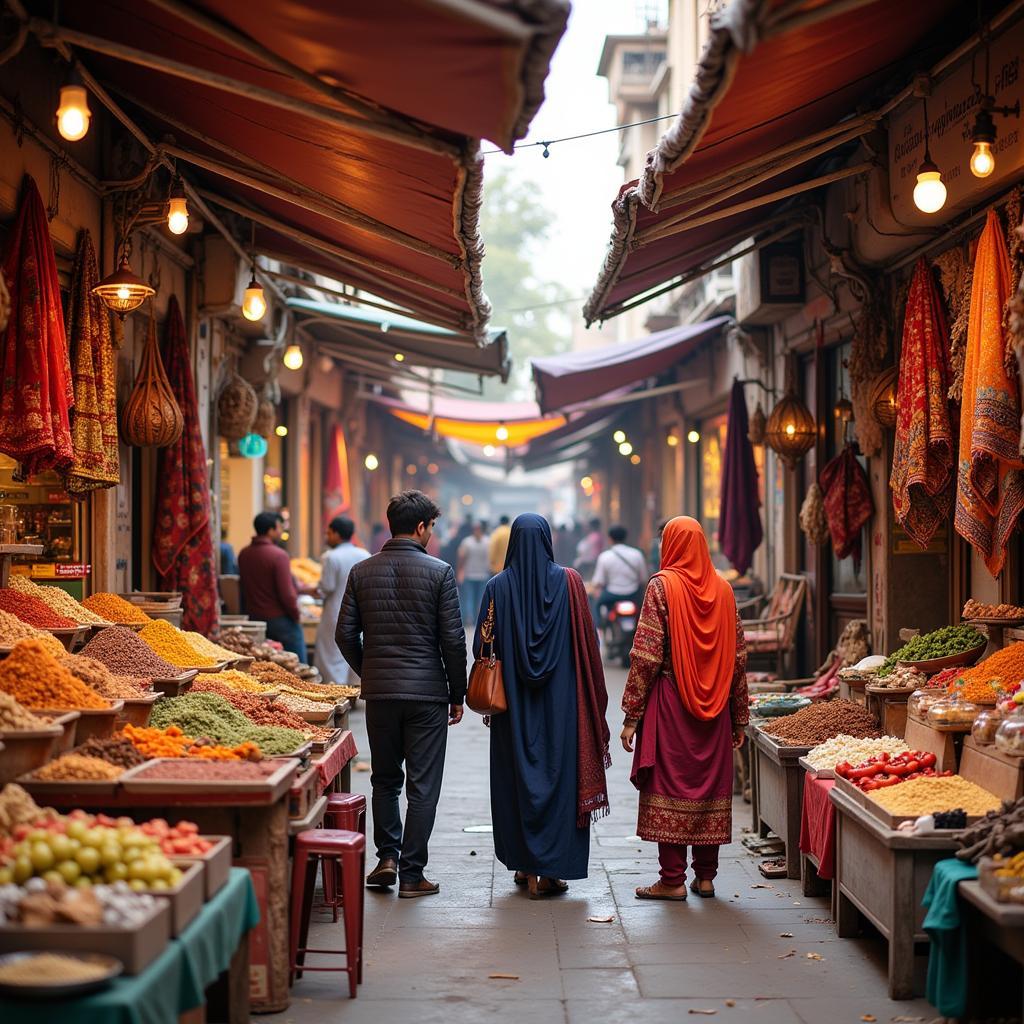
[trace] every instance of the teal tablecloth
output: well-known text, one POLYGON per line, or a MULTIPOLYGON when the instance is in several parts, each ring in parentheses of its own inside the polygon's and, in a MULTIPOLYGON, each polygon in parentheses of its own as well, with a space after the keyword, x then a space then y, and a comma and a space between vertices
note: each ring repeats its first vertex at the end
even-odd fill
POLYGON ((40 1019, 60 1020, 62 1024, 177 1024, 179 1015, 202 1004, 205 990, 226 969, 245 934, 259 922, 259 910, 250 874, 244 869, 232 868, 228 882, 205 906, 179 937, 171 941, 166 950, 139 975, 119 979, 103 991, 76 1000, 40 1002, 0 999, 0 1020, 5 1024, 39 1024, 40 1019))
POLYGON ((976 878, 978 873, 977 867, 951 857, 937 862, 922 902, 928 911, 922 924, 930 939, 926 992, 927 999, 946 1017, 962 1017, 965 1013, 967 992, 966 933, 963 929, 957 891, 959 882, 976 878))

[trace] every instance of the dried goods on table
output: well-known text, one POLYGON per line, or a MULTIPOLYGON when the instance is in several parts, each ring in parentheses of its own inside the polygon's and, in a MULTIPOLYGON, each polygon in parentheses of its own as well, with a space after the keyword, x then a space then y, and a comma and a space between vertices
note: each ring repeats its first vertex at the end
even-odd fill
MULTIPOLYGON (((14 783, 9 783, 0 790, 0 840, 10 835, 17 826, 55 818, 57 813, 52 810, 40 808, 26 791, 20 786, 14 783)), ((0 843, 0 855, 4 851, 0 843)))
POLYGON ((99 758, 76 753, 69 753, 61 756, 38 769, 33 774, 33 778, 45 781, 87 781, 116 779, 123 773, 123 769, 99 758))
POLYGON ((853 737, 845 734, 840 734, 812 748, 804 759, 816 769, 831 769, 843 762, 858 764, 882 753, 893 755, 901 753, 909 749, 905 741, 897 737, 885 736, 874 738, 853 737))
POLYGON ((232 669, 228 669, 216 674, 216 680, 218 684, 239 692, 257 694, 272 692, 276 687, 260 681, 248 673, 232 669))
POLYGON ((963 606, 962 619, 1016 619, 1024 621, 1024 608, 1016 605, 1005 603, 996 605, 982 603, 972 598, 967 600, 963 606))
POLYGON ((207 692, 220 696, 255 724, 275 726, 297 730, 314 738, 321 738, 329 731, 315 729, 277 700, 270 702, 260 696, 232 689, 219 683, 216 676, 208 679, 197 679, 190 689, 189 693, 207 692))
POLYGON ((36 598, 28 596, 7 586, 6 588, 0 588, 0 610, 8 612, 22 621, 40 629, 72 629, 78 626, 78 622, 64 615, 55 613, 51 607, 36 598))
POLYGON ((0 731, 8 731, 13 732, 38 730, 47 724, 35 716, 7 693, 0 692, 0 731))
POLYGON ((9 580, 9 587, 25 596, 35 598, 49 607, 53 612, 73 620, 76 624, 109 625, 107 620, 85 607, 58 586, 38 585, 24 575, 12 575, 9 580))
POLYGON ((35 627, 21 620, 17 616, 5 611, 0 611, 0 646, 12 646, 21 640, 28 639, 39 639, 54 653, 63 653, 64 647, 53 635, 35 627))
POLYGON ((160 701, 155 705, 151 719, 151 725, 158 728, 175 724, 190 735, 209 738, 227 746, 247 742, 256 743, 267 756, 286 754, 296 750, 306 742, 305 734, 297 730, 255 725, 223 698, 211 693, 190 693, 183 696, 160 701))
POLYGON ((113 626, 102 630, 86 644, 81 653, 102 662, 115 674, 139 675, 154 678, 173 678, 182 674, 182 669, 160 657, 135 631, 122 626, 113 626))
POLYGON ((134 892, 125 881, 115 882, 111 885, 99 884, 86 889, 45 881, 41 878, 30 878, 23 887, 9 884, 0 888, 0 924, 11 922, 38 926, 54 923, 85 925, 103 924, 108 926, 129 928, 140 923, 148 917, 156 905, 156 897, 148 893, 134 892))
POLYGON ((1016 642, 996 652, 972 668, 961 670, 956 677, 948 686, 948 690, 957 692, 968 701, 993 702, 999 691, 1008 690, 1024 678, 1024 642, 1016 642))
POLYGON ((762 732, 787 745, 798 746, 815 746, 841 733, 856 737, 878 737, 880 733, 873 715, 861 704, 848 700, 838 699, 809 705, 791 715, 782 717, 761 727, 762 732))
POLYGON ((22 985, 33 986, 52 984, 84 983, 107 977, 110 969, 106 964, 87 961, 70 955, 43 952, 31 954, 23 958, 0 965, 0 983, 12 986, 22 985))
POLYGON ((868 680, 872 686, 890 689, 917 689, 923 687, 927 681, 927 676, 919 670, 906 666, 897 666, 892 672, 884 676, 879 675, 875 680, 868 680))
POLYGON ((211 658, 218 662, 225 661, 233 661, 239 657, 236 653, 215 643, 198 632, 186 631, 184 636, 191 647, 200 654, 206 657, 211 658))
POLYGON ((141 608, 116 594, 108 592, 98 592, 85 598, 82 603, 85 607, 113 623, 123 624, 128 623, 144 624, 153 620, 141 608))
POLYGON ((106 709, 111 704, 74 676, 62 665, 36 640, 26 640, 16 644, 10 656, 0 663, 0 690, 7 693, 29 709, 57 708, 68 709, 106 709))
POLYGON ((962 860, 977 862, 982 856, 1011 855, 1024 849, 1024 797, 1013 801, 1006 801, 999 810, 993 810, 979 821, 969 826, 954 837, 961 847, 955 855, 962 860))
POLYGON ((157 619, 143 627, 138 635, 157 655, 181 669, 209 667, 216 665, 217 660, 202 655, 191 646, 184 633, 165 620, 157 619))
POLYGON ((851 759, 835 765, 835 774, 865 792, 870 793, 919 778, 930 777, 950 777, 954 773, 950 770, 940 771, 936 769, 937 756, 929 751, 912 751, 908 750, 892 755, 885 751, 857 763, 851 759))
POLYGON ((925 815, 955 809, 962 809, 969 815, 983 815, 1000 807, 1001 802, 998 797, 979 786, 957 775, 946 777, 919 777, 891 787, 879 789, 870 793, 870 797, 894 815, 925 815))
POLYGON ((113 675, 103 663, 86 655, 65 655, 60 660, 61 664, 80 680, 100 695, 109 699, 138 699, 143 692, 137 682, 128 681, 128 677, 113 675))
POLYGON ((170 758, 193 757, 211 761, 260 760, 263 755, 258 745, 250 741, 245 741, 230 747, 214 743, 209 737, 198 737, 187 735, 178 725, 170 725, 163 728, 135 726, 128 723, 117 736, 128 741, 147 758, 170 758))
POLYGON ((135 779, 166 779, 188 781, 224 781, 255 782, 265 780, 280 769, 282 763, 270 760, 260 762, 244 761, 201 763, 191 760, 169 761, 155 761, 139 769, 135 779))
POLYGON ((936 660, 965 653, 985 645, 986 637, 973 626, 966 623, 954 626, 948 626, 914 637, 903 646, 888 656, 885 662, 879 671, 879 676, 886 676, 895 670, 898 662, 919 662, 936 660))
POLYGON ((98 758, 123 769, 131 768, 143 763, 148 759, 129 740, 123 737, 116 736, 104 739, 91 738, 84 743, 74 748, 72 752, 87 757, 98 758))

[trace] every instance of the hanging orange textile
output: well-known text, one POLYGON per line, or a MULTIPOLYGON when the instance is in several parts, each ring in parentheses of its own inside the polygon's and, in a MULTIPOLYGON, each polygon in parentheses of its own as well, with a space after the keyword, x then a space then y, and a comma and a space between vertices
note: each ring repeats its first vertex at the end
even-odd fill
POLYGON ((1004 233, 996 213, 990 210, 976 252, 967 339, 961 419, 955 518, 955 530, 978 551, 994 578, 1003 568, 1008 542, 1024 509, 1024 476, 1020 453, 1020 413, 1017 383, 1005 367, 1003 313, 1010 291, 1010 269, 1004 233))
POLYGON ((351 492, 346 439, 342 427, 334 423, 332 427, 327 454, 327 462, 323 493, 324 527, 328 524, 333 517, 350 512, 351 508, 351 492))
POLYGON ((736 657, 736 605, 731 587, 714 569, 705 535, 699 523, 690 517, 676 517, 667 524, 663 533, 660 577, 664 585, 668 610, 668 629, 673 671, 683 705, 690 714, 701 720, 712 720, 722 713, 729 701, 736 657))

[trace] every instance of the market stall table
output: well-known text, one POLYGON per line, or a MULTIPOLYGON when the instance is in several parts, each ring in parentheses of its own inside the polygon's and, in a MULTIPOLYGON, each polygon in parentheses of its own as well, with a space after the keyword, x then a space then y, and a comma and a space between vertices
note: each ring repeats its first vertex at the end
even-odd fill
POLYGON ((787 878, 800 878, 800 826, 804 771, 798 762, 811 748, 807 746, 782 746, 755 726, 751 763, 752 791, 755 784, 757 790, 755 828, 759 835, 765 835, 768 828, 782 839, 786 847, 787 878))
POLYGON ((241 1024, 250 1020, 249 985, 249 936, 261 918, 250 873, 235 867, 225 886, 205 904, 197 917, 170 943, 161 955, 138 975, 116 979, 107 989, 77 999, 41 1002, 0 998, 0 1019, 6 1024, 37 1024, 41 1020, 60 1020, 62 1024, 148 1024, 178 1024, 180 1016, 206 1005, 205 1021, 241 1024))
POLYGON ((861 913, 888 939, 889 996, 893 999, 909 999, 915 995, 915 945, 929 940, 922 926, 924 915, 922 900, 936 862, 950 855, 957 845, 950 835, 916 835, 891 829, 837 785, 828 794, 836 810, 835 873, 833 885, 836 891, 836 930, 839 937, 855 937, 860 929, 861 913))
POLYGON ((803 896, 821 895, 831 886, 825 885, 834 878, 835 851, 835 808, 828 796, 835 785, 834 779, 821 778, 809 770, 804 779, 799 847, 801 856, 801 875, 803 896))
POLYGON ((959 882, 958 892, 962 902, 968 961, 968 999, 972 1018, 1024 1016, 1024 987, 1021 983, 1022 972, 1017 969, 1014 986, 999 962, 993 963, 991 954, 993 946, 1020 967, 1024 967, 1024 905, 998 902, 977 880, 959 882))

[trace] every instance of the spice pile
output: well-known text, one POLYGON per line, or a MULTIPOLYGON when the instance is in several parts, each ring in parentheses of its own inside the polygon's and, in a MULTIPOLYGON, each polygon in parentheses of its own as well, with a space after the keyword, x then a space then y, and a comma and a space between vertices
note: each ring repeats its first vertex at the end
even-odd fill
POLYGON ((260 762, 244 761, 201 763, 194 759, 156 761, 139 769, 134 779, 161 779, 191 781, 198 780, 253 782, 263 781, 268 778, 281 767, 281 762, 270 760, 260 762))
POLYGON ((840 734, 811 749, 806 756, 806 760, 814 769, 831 769, 844 762, 858 764, 883 753, 893 755, 908 751, 908 746, 902 739, 891 736, 882 736, 878 738, 857 738, 844 734, 840 734))
POLYGON ((201 655, 210 658, 215 662, 234 662, 240 655, 215 643, 198 632, 190 631, 184 631, 183 635, 191 647, 201 655))
POLYGON ((65 654, 59 662, 76 677, 100 695, 112 700, 121 699, 139 699, 143 692, 138 683, 125 676, 116 676, 101 662, 89 656, 65 654))
POLYGON ((83 606, 110 622, 119 624, 130 623, 147 623, 152 620, 144 611, 134 604, 115 594, 107 592, 100 592, 85 598, 82 602, 83 606))
POLYGON ((1024 620, 1024 608, 1010 604, 990 605, 969 598, 962 609, 962 619, 1024 620))
POLYGON ((165 620, 157 619, 146 625, 137 635, 160 657, 181 669, 210 667, 217 664, 217 660, 202 655, 190 645, 183 632, 165 620))
POLYGON ((194 757, 210 761, 260 760, 262 756, 260 748, 254 743, 247 741, 231 747, 215 743, 210 739, 186 735, 180 727, 173 725, 162 728, 135 726, 129 723, 117 735, 131 744, 145 759, 194 757))
POLYGON ((976 703, 991 703, 995 701, 999 691, 1008 689, 1024 679, 1024 642, 1017 642, 997 651, 974 667, 960 672, 958 677, 949 686, 949 690, 958 692, 963 699, 976 703))
POLYGON ((190 693, 210 693, 220 696, 256 725, 276 726, 299 731, 313 738, 325 738, 331 730, 316 729, 277 701, 270 702, 259 696, 231 689, 214 680, 219 678, 215 676, 208 679, 198 678, 192 685, 190 693))
POLYGON ((22 787, 14 783, 9 783, 0 790, 0 860, 5 852, 4 837, 10 836, 18 826, 34 822, 43 823, 56 817, 56 813, 51 809, 42 810, 22 787))
POLYGON ((47 633, 21 620, 17 616, 5 611, 0 611, 0 646, 9 647, 24 639, 38 639, 43 641, 53 654, 63 653, 65 649, 58 639, 47 633))
POLYGON ((79 624, 106 625, 110 623, 101 616, 85 607, 59 586, 38 585, 26 576, 20 575, 12 575, 9 580, 9 587, 22 594, 40 601, 57 614, 65 616, 79 624))
POLYGON ((101 758, 71 752, 49 762, 34 772, 32 777, 42 781, 95 781, 116 779, 123 773, 123 769, 101 758))
POLYGON ((75 748, 72 752, 87 757, 94 757, 124 769, 135 767, 140 764, 145 763, 147 759, 130 741, 122 736, 115 736, 104 739, 92 738, 75 748))
POLYGON ((227 746, 233 746, 247 742, 255 743, 265 755, 271 756, 291 753, 307 742, 306 733, 291 729, 255 725, 223 698, 215 694, 198 692, 159 701, 154 707, 150 725, 158 728, 175 725, 181 728, 186 734, 199 737, 207 737, 227 746))
POLYGON ((871 798, 895 815, 909 815, 918 816, 956 809, 962 809, 969 815, 982 815, 999 807, 1001 802, 998 797, 983 788, 956 775, 948 777, 920 777, 889 788, 883 788, 871 793, 871 798))
POLYGON ((108 967, 104 964, 92 962, 69 955, 41 952, 0 965, 0 983, 15 986, 21 985, 30 986, 53 984, 84 983, 104 978, 108 973, 108 967))
POLYGON ((215 675, 217 683, 234 691, 251 694, 260 694, 272 692, 276 692, 277 688, 269 684, 264 684, 251 675, 235 669, 226 669, 215 675))
POLYGON ((22 732, 38 730, 46 727, 47 724, 36 717, 8 694, 0 692, 0 732, 22 732))
POLYGON ((875 720, 865 707, 853 701, 839 699, 813 704, 791 715, 785 716, 761 727, 761 731, 787 745, 812 747, 840 734, 860 738, 881 736, 875 720))
POLYGON ((7 587, 0 589, 0 610, 8 612, 24 622, 40 629, 74 629, 78 623, 64 615, 57 614, 44 602, 7 587))
POLYGON ((0 690, 7 693, 28 709, 109 709, 110 704, 73 675, 51 655, 38 640, 26 640, 17 644, 9 657, 0 663, 0 690))
POLYGON ((320 673, 312 666, 300 662, 294 653, 283 651, 278 645, 268 642, 257 643, 251 636, 239 627, 233 627, 221 632, 217 639, 219 644, 241 656, 271 662, 285 669, 301 679, 311 681, 319 681, 320 673))
POLYGON ((917 689, 926 685, 927 679, 925 674, 916 669, 904 666, 898 666, 888 675, 868 680, 868 684, 874 687, 890 689, 917 689))
POLYGON ((965 624, 954 626, 947 626, 923 635, 917 636, 889 656, 879 671, 879 675, 884 676, 888 675, 895 669, 898 662, 916 662, 941 659, 966 652, 986 644, 986 637, 973 626, 965 624))
POLYGON ((1024 849, 1024 797, 1017 800, 1005 802, 1000 810, 992 811, 954 837, 961 847, 956 855, 959 859, 975 863, 984 856, 1010 856, 1024 849))
POLYGON ((182 669, 157 655, 135 631, 122 626, 113 626, 101 631, 86 644, 81 653, 103 663, 112 673, 148 677, 152 679, 168 679, 182 676, 182 669))

